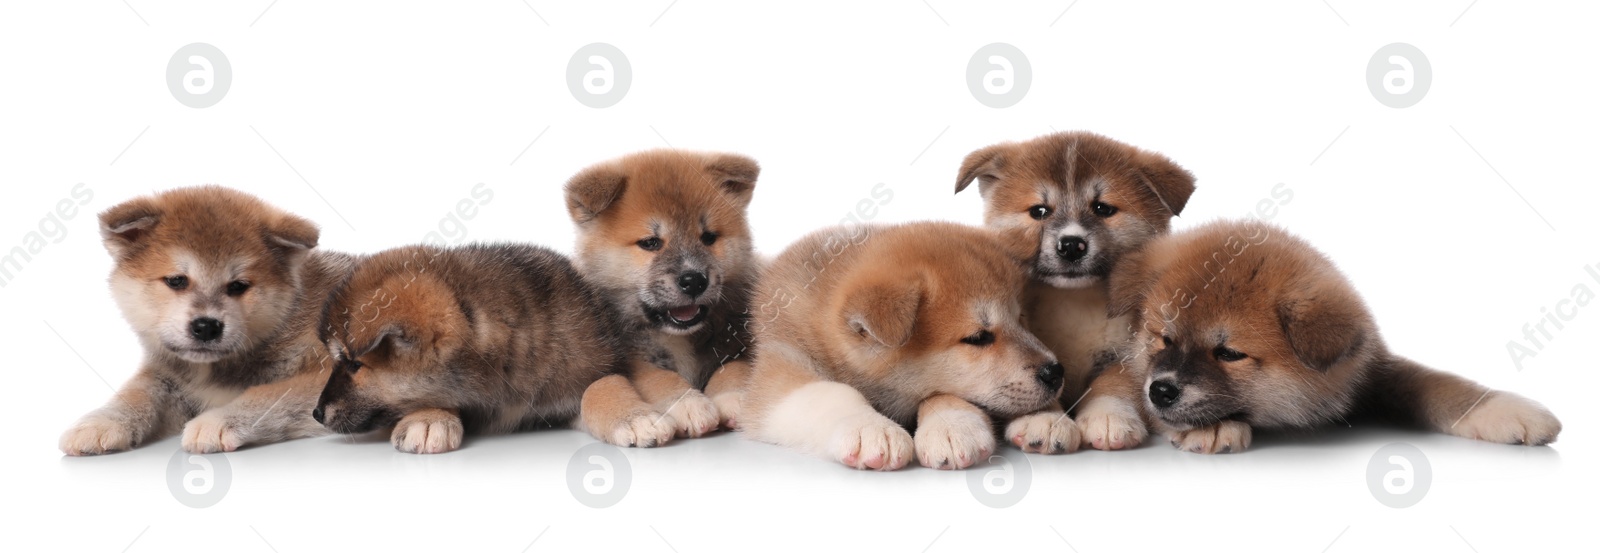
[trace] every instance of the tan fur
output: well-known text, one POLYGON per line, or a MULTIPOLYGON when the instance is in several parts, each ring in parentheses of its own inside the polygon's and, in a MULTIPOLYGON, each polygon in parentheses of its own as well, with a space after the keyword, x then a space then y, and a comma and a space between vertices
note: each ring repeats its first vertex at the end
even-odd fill
POLYGON ((1125 317, 1107 317, 1106 277, 1118 260, 1168 231, 1170 219, 1181 212, 1195 189, 1193 177, 1166 157, 1091 133, 1066 131, 1021 142, 996 144, 971 153, 963 162, 955 185, 958 193, 976 179, 983 199, 985 224, 1004 234, 1007 251, 1030 267, 1033 276, 1024 301, 1028 328, 1055 353, 1067 371, 1066 407, 1074 408, 1084 445, 1109 450, 1135 447, 1148 435, 1137 404, 1122 400, 1127 390, 1140 386, 1116 361, 1131 336, 1132 321, 1125 317), (1060 235, 1082 235, 1089 243, 1089 255, 1077 263, 1066 263, 1056 254, 1060 235), (1097 215, 1093 209, 1095 200, 1117 208, 1111 216, 1097 215), (1050 211, 1042 220, 1032 217, 1029 212, 1039 205, 1050 211))
MULTIPOLYGON (((721 425, 735 429, 746 368, 742 360, 751 341, 746 326, 748 289, 758 272, 745 213, 760 171, 754 160, 734 154, 658 150, 634 154, 587 168, 569 180, 565 188, 568 211, 578 230, 576 261, 585 277, 622 309, 624 323, 643 345, 628 374, 637 394, 608 384, 585 395, 585 418, 618 427, 597 432, 603 438, 637 436, 633 422, 640 412, 658 413, 674 424, 678 436, 699 437, 721 425), (698 272, 708 278, 703 293, 689 295, 677 282, 688 272, 698 272), (667 314, 671 308, 697 306, 703 315, 688 325, 674 323, 667 314), (655 250, 642 247, 646 239, 657 241, 655 250)), ((629 445, 660 444, 666 440, 633 440, 629 445)))
POLYGON ((1562 425, 1540 404, 1510 393, 1490 390, 1458 376, 1430 369, 1388 352, 1361 297, 1333 264, 1305 242, 1276 227, 1257 221, 1217 222, 1159 240, 1118 267, 1111 278, 1112 306, 1138 317, 1136 347, 1130 351, 1127 365, 1145 381, 1130 399, 1142 402, 1175 446, 1200 453, 1238 452, 1249 445, 1251 427, 1303 427, 1370 417, 1486 441, 1543 445, 1555 440, 1562 425), (1163 407, 1155 403, 1157 382, 1176 387, 1180 392, 1163 407))
POLYGON ((310 222, 277 209, 247 194, 214 185, 179 189, 123 202, 100 215, 103 240, 116 264, 110 278, 114 298, 145 348, 145 358, 138 373, 124 385, 107 405, 87 415, 61 437, 60 448, 69 455, 90 455, 122 450, 182 430, 182 447, 191 452, 232 451, 247 444, 265 443, 326 433, 308 416, 331 364, 316 337, 315 326, 326 293, 349 271, 353 260, 346 255, 311 251, 317 244, 319 230, 310 222), (222 330, 214 340, 200 340, 190 326, 202 317, 220 322, 222 330), (181 288, 168 285, 175 276, 185 279, 181 288), (237 293, 229 293, 229 286, 248 285, 237 293))
MULTIPOLYGON (((912 439, 903 426, 918 424, 915 446, 923 463, 940 468, 963 468, 993 449, 994 439, 988 416, 1010 419, 1035 412, 1058 400, 1061 373, 1053 357, 1021 324, 1020 295, 1026 276, 989 231, 945 223, 914 223, 889 227, 834 228, 813 233, 786 249, 766 270, 752 302, 757 344, 741 422, 749 437, 831 457, 855 468, 897 470, 912 458, 912 439), (993 343, 963 343, 986 332, 993 343), (1051 375, 1055 385, 1042 383, 1041 371, 1051 375)), ((1025 436, 1023 442, 1037 442, 1044 437, 1025 436)))
POLYGON ((379 253, 363 261, 329 302, 322 333, 338 366, 324 388, 313 416, 338 433, 361 433, 393 425, 390 440, 400 452, 439 453, 460 448, 464 433, 493 433, 560 424, 575 420, 587 387, 610 374, 621 372, 629 353, 615 309, 579 276, 568 260, 548 250, 530 245, 472 245, 455 248, 405 247, 379 253))

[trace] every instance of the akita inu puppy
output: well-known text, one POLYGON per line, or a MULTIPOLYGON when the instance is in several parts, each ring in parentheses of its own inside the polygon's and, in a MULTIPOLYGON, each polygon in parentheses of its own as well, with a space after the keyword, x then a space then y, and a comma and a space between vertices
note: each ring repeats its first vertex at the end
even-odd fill
POLYGON ((104 244, 116 262, 110 278, 113 296, 146 350, 140 369, 105 406, 86 415, 60 438, 59 448, 68 455, 89 455, 124 450, 182 429, 182 448, 195 454, 234 450, 244 445, 326 434, 308 415, 331 365, 314 330, 329 290, 349 272, 352 262, 348 255, 316 251, 319 229, 310 222, 277 209, 249 195, 216 185, 177 189, 124 202, 99 215, 104 244))
POLYGON ((749 289, 758 271, 746 214, 760 170, 755 161, 741 155, 660 150, 639 153, 588 167, 564 185, 568 211, 577 228, 576 263, 584 277, 622 309, 623 320, 644 343, 640 358, 630 363, 631 388, 622 376, 607 379, 593 389, 585 407, 604 404, 611 420, 624 420, 623 412, 651 411, 663 414, 676 425, 678 435, 696 437, 715 429, 719 423, 731 429, 738 425, 740 389, 750 370, 744 358, 751 341, 746 326, 749 289))
MULTIPOLYGON (((336 366, 310 416, 335 432, 351 434, 392 426, 391 441, 400 452, 441 453, 458 449, 465 432, 495 433, 570 422, 576 418, 585 389, 603 376, 619 371, 628 353, 615 309, 583 280, 564 256, 532 245, 473 245, 451 248, 416 246, 387 250, 362 261, 328 304, 322 334, 336 366)), ((654 439, 670 438, 673 429, 668 422, 641 417, 626 421, 654 439)))
MULTIPOLYGON (((985 225, 1002 232, 1008 242, 1018 247, 1033 277, 1023 301, 1027 327, 1056 354, 1066 370, 1067 387, 1062 399, 1072 408, 1085 445, 1104 450, 1131 448, 1141 444, 1148 433, 1134 394, 1141 386, 1117 361, 1133 330, 1129 317, 1108 318, 1106 277, 1119 259, 1169 231, 1170 220, 1181 213, 1195 189, 1194 177, 1166 157, 1088 132, 1056 133, 1019 143, 1003 143, 978 150, 965 157, 955 186, 958 193, 976 179, 984 202, 985 225)), ((1027 444, 1017 444, 1029 451, 1036 450, 1027 444)), ((1061 452, 1047 447, 1042 453, 1061 452)))
POLYGON ((1126 363, 1143 383, 1137 395, 1153 415, 1154 425, 1182 450, 1201 453, 1238 452, 1250 446, 1252 428, 1304 427, 1368 416, 1448 434, 1492 442, 1538 445, 1554 442, 1562 426, 1541 404, 1511 393, 1492 390, 1458 376, 1430 369, 1388 351, 1370 314, 1354 288, 1321 253, 1281 229, 1258 221, 1213 223, 1152 242, 1146 249, 1125 259, 1110 277, 1114 313, 1132 312, 1137 322, 1136 346, 1126 363))
POLYGON ((1058 406, 1064 371, 1050 352, 1021 325, 1020 298, 1027 275, 989 230, 933 221, 885 227, 842 227, 813 233, 788 248, 766 268, 753 300, 756 339, 753 371, 746 390, 743 429, 750 438, 829 457, 859 469, 896 470, 915 457, 925 466, 944 469, 965 468, 987 457, 996 446, 992 416, 1010 420, 1007 437, 1038 448, 1074 449, 1079 438, 1058 406), (904 426, 916 424, 914 438, 904 426))

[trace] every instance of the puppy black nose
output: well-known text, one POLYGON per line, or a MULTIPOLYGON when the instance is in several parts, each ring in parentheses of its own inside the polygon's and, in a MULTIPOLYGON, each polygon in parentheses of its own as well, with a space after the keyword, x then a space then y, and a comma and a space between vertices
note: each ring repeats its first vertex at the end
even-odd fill
POLYGON ((1149 397, 1153 404, 1161 408, 1169 407, 1175 404, 1181 395, 1181 388, 1175 383, 1167 381, 1157 381, 1152 383, 1149 389, 1149 397))
POLYGON ((1059 390, 1064 381, 1064 367, 1057 362, 1051 362, 1040 367, 1035 375, 1041 383, 1048 389, 1053 390, 1059 390))
POLYGON ((678 279, 678 286, 683 292, 691 297, 696 297, 706 290, 709 281, 706 275, 701 272, 696 271, 681 274, 678 279))
POLYGON ((1087 254, 1088 242, 1084 238, 1077 236, 1067 236, 1059 238, 1056 248, 1058 256, 1068 261, 1076 261, 1083 258, 1087 254))
POLYGON ((202 342, 209 342, 217 340, 222 336, 224 325, 221 321, 208 317, 204 317, 192 320, 189 326, 190 333, 193 338, 202 342))
POLYGON ((312 414, 314 420, 319 423, 324 423, 324 412, 323 408, 319 406, 313 409, 312 414))

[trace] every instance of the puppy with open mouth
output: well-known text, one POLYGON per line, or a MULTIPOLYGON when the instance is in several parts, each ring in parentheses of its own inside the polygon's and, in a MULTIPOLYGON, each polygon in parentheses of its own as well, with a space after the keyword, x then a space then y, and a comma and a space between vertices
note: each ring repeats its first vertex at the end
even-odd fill
MULTIPOLYGON (((1166 157, 1091 133, 1066 131, 1021 142, 992 145, 969 154, 962 163, 955 187, 958 194, 976 180, 983 200, 985 225, 1000 232, 1016 258, 1027 266, 1032 277, 1023 302, 1027 327, 1056 354, 1066 371, 1065 407, 1075 408, 1073 432, 1081 432, 1083 445, 1105 450, 1132 448, 1143 442, 1149 432, 1136 399, 1139 382, 1117 361, 1131 336, 1132 322, 1128 317, 1107 317, 1107 276, 1118 261, 1168 231, 1171 219, 1181 213, 1195 189, 1194 177, 1166 157)), ((1072 449, 1033 448, 1022 442, 1024 450, 1058 454, 1072 449)))
POLYGON ((124 450, 181 430, 183 450, 195 453, 229 452, 243 446, 326 434, 308 415, 331 364, 315 335, 323 298, 352 268, 351 256, 316 250, 320 230, 309 221, 282 211, 248 194, 217 185, 176 189, 118 204, 100 215, 102 238, 115 263, 110 279, 112 295, 146 350, 140 369, 104 406, 86 415, 61 436, 59 448, 68 455, 92 455, 124 450))
MULTIPOLYGON (((565 257, 544 248, 512 244, 474 245, 451 248, 416 246, 383 251, 363 260, 328 303, 321 334, 336 365, 310 415, 331 430, 347 435, 391 427, 390 440, 398 450, 410 453, 442 453, 460 448, 465 433, 496 433, 568 423, 577 419, 584 392, 596 380, 619 371, 629 352, 615 308, 585 282, 565 257)), ((653 442, 670 439, 673 428, 658 418, 633 417, 604 430, 629 433, 628 439, 653 442)))
MULTIPOLYGON (((585 397, 585 413, 603 414, 607 421, 622 421, 640 413, 656 413, 674 425, 677 436, 699 437, 721 426, 738 427, 741 391, 750 369, 745 358, 751 339, 746 327, 749 290, 758 269, 746 214, 760 169, 751 158, 735 154, 658 150, 637 153, 589 167, 570 179, 564 188, 568 210, 578 232, 575 261, 584 278, 620 308, 630 336, 641 344, 625 375, 603 378, 585 397)), ((646 445, 639 442, 616 442, 607 431, 598 434, 616 445, 646 445)))
POLYGON ((1458 376, 1432 369, 1389 352, 1359 294, 1329 260, 1302 240, 1261 221, 1224 221, 1162 238, 1124 260, 1111 275, 1112 312, 1135 316, 1137 335, 1125 363, 1143 380, 1140 392, 1128 399, 1141 398, 1156 425, 1178 449, 1200 453, 1240 452, 1251 444, 1252 428, 1308 427, 1366 416, 1443 433, 1498 443, 1545 445, 1556 440, 1562 425, 1543 405, 1512 393, 1490 389, 1458 376))
POLYGON ((850 226, 818 231, 791 245, 766 268, 753 300, 754 365, 746 395, 744 429, 750 438, 824 456, 858 469, 897 470, 914 459, 926 466, 943 469, 967 468, 995 451, 994 417, 1008 422, 1007 439, 1041 448, 1075 449, 1078 439, 1058 405, 1064 372, 1052 354, 1021 323, 1020 295, 1027 277, 989 230, 932 222, 890 226, 850 226))

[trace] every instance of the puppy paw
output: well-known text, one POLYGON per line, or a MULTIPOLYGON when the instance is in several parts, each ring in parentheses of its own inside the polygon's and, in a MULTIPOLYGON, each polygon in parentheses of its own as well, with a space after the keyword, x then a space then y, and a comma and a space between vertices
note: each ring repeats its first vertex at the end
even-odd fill
POLYGON ((913 438, 916 457, 923 466, 939 469, 965 469, 982 459, 986 459, 995 449, 996 441, 992 427, 986 418, 977 413, 951 411, 924 418, 913 438))
POLYGON ((105 417, 93 416, 84 419, 63 433, 59 441, 59 447, 62 452, 71 456, 97 455, 130 449, 138 443, 135 430, 124 424, 105 417))
POLYGON ((637 413, 626 417, 608 432, 599 433, 604 441, 618 447, 655 447, 667 444, 675 435, 680 424, 670 415, 647 411, 637 413))
POLYGON ((423 409, 406 415, 396 425, 391 436, 391 442, 397 450, 405 453, 428 454, 446 453, 460 448, 464 434, 463 424, 458 415, 448 411, 437 409, 423 409))
POLYGON ((665 413, 674 424, 675 436, 695 438, 700 437, 716 429, 720 425, 719 411, 716 405, 700 391, 691 389, 668 405, 665 413))
POLYGON ((208 411, 189 421, 184 427, 181 445, 184 450, 191 453, 204 454, 235 451, 246 442, 241 429, 230 423, 226 417, 214 411, 208 411))
POLYGON ((914 454, 914 443, 911 435, 901 426, 881 415, 875 413, 869 416, 863 416, 854 424, 846 424, 835 433, 831 449, 834 458, 845 465, 858 469, 897 470, 906 466, 914 454))
POLYGON ((1174 447, 1189 452, 1207 454, 1243 452, 1249 447, 1252 436, 1251 427, 1246 423, 1235 421, 1223 421, 1215 425, 1170 433, 1168 438, 1174 447))
POLYGON ((1101 450, 1131 449, 1141 445, 1148 434, 1147 427, 1136 411, 1132 409, 1104 408, 1091 405, 1079 413, 1076 422, 1082 433, 1082 444, 1101 450))
POLYGON ((1445 432, 1454 435, 1473 439, 1506 444, 1546 445, 1555 441, 1562 428, 1560 421, 1542 405, 1532 400, 1507 392, 1491 392, 1445 432))
POLYGON ((729 430, 738 430, 738 419, 741 411, 742 399, 742 392, 723 392, 710 397, 715 407, 719 417, 719 422, 721 426, 729 430))
POLYGON ((1076 423, 1062 412, 1040 412, 1016 418, 1009 423, 1005 433, 1008 441, 1026 452, 1049 454, 1070 453, 1077 450, 1082 440, 1080 431, 1076 423))

